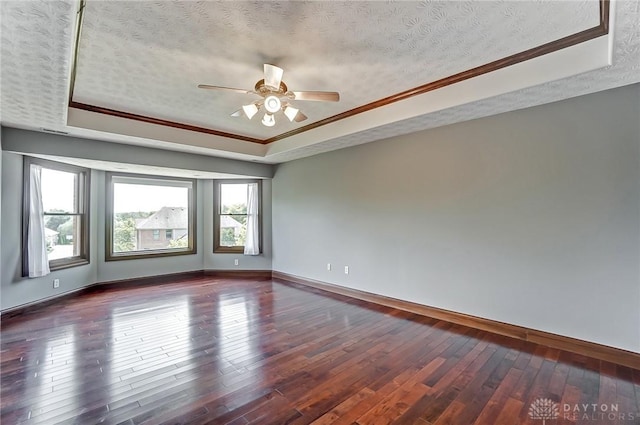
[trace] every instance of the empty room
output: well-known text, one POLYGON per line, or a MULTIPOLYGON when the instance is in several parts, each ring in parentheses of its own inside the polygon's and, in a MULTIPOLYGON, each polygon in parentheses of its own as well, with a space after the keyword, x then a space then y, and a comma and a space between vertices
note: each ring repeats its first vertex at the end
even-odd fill
POLYGON ((640 4, 637 0, 337 1, 206 1, 4 0, 0 2, 0 423, 5 424, 194 424, 640 425, 640 4))

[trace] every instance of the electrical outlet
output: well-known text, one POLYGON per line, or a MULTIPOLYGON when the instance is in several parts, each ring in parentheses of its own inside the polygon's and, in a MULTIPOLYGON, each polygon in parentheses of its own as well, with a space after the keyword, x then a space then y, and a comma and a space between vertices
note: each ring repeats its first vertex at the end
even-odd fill
POLYGON ((327 263, 327 271, 331 271, 331 263, 327 263))
POLYGON ((239 265, 239 261, 238 259, 234 259, 234 265, 237 266, 239 265))
POLYGON ((59 288, 60 284, 60 280, 58 279, 54 279, 53 282, 53 288, 59 288))
POLYGON ((345 274, 349 274, 349 266, 345 266, 344 268, 344 272, 345 274))

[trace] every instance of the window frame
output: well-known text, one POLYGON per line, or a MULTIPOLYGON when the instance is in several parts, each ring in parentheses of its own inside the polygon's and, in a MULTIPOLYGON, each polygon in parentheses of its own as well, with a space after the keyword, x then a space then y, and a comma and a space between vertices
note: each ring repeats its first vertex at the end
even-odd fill
POLYGON ((240 254, 244 253, 244 245, 231 247, 220 245, 220 239, 221 233, 220 229, 221 203, 221 185, 226 184, 239 184, 258 183, 258 230, 259 236, 260 254, 263 254, 263 236, 262 213, 262 179, 216 179, 214 182, 213 195, 214 205, 213 212, 214 216, 213 243, 213 253, 227 253, 240 254))
POLYGON ((193 179, 177 177, 139 174, 116 172, 105 172, 105 261, 114 261, 155 258, 185 255, 192 255, 197 253, 197 234, 196 230, 197 222, 197 179, 193 179), (186 248, 167 248, 141 251, 119 252, 113 252, 114 210, 114 178, 121 178, 130 179, 134 185, 136 179, 148 181, 153 180, 159 182, 158 186, 162 186, 161 182, 187 182, 191 183, 191 187, 188 191, 188 227, 187 232, 189 244, 186 248))
POLYGON ((38 165, 44 168, 57 171, 72 173, 77 175, 76 199, 78 212, 61 214, 62 215, 76 216, 80 219, 79 255, 57 259, 49 260, 50 271, 54 271, 74 267, 90 264, 90 203, 91 169, 78 166, 25 155, 23 161, 22 237, 21 241, 22 261, 22 277, 29 276, 28 239, 28 226, 30 202, 30 165, 38 165))

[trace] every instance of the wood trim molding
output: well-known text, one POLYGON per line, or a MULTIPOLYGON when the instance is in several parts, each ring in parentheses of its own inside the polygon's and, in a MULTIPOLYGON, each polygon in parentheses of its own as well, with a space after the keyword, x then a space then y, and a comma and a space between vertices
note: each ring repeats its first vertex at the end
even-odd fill
POLYGON ((60 302, 66 299, 77 297, 89 291, 95 284, 94 284, 51 296, 3 310, 0 313, 0 325, 7 319, 17 316, 27 315, 35 311, 60 302))
POLYGON ((203 275, 207 276, 225 278, 236 278, 249 279, 264 280, 268 280, 272 278, 272 270, 205 270, 203 275))
POLYGON ((197 253, 197 199, 198 195, 196 179, 177 177, 166 177, 160 176, 106 171, 105 177, 105 261, 122 261, 188 255, 193 255, 197 253), (168 181, 178 181, 184 183, 179 187, 188 189, 188 227, 187 231, 188 239, 188 247, 168 249, 154 249, 125 252, 114 252, 113 247, 114 223, 114 207, 115 199, 114 186, 117 179, 121 183, 123 178, 131 179, 130 183, 135 184, 137 180, 150 180, 161 186, 168 181))
POLYGON ((603 17, 609 13, 609 0, 601 0, 600 5, 600 21, 599 25, 565 37, 506 57, 423 85, 389 96, 324 119, 309 124, 265 140, 264 143, 269 144, 346 118, 420 95, 510 66, 526 61, 569 47, 579 44, 604 35, 608 34, 608 19, 603 25, 603 17))
POLYGON ((201 270, 191 271, 168 274, 148 276, 118 280, 98 282, 86 285, 86 286, 17 306, 0 311, 0 322, 11 317, 28 314, 35 311, 57 303, 63 300, 80 296, 105 289, 119 289, 145 285, 150 285, 166 283, 178 280, 204 276, 202 269, 201 270))
POLYGON ((244 253, 244 246, 221 246, 221 237, 222 233, 220 228, 222 204, 221 197, 221 188, 223 184, 234 184, 257 183, 258 187, 258 224, 259 246, 259 253, 263 254, 263 230, 265 226, 263 224, 263 202, 262 179, 238 179, 234 180, 224 179, 214 179, 213 192, 214 209, 213 216, 214 229, 213 242, 213 254, 228 253, 233 253, 241 255, 244 253))
MULTIPOLYGON (((69 107, 112 116, 191 131, 214 135, 238 140, 261 144, 268 144, 291 137, 340 120, 416 96, 420 95, 519 63, 526 61, 609 34, 610 0, 599 0, 599 21, 598 25, 564 37, 471 69, 466 70, 450 76, 415 87, 323 119, 267 139, 259 139, 247 136, 156 118, 73 101, 73 94, 77 63, 77 58, 73 63, 69 107)), ((76 58, 79 44, 80 30, 74 47, 76 58)), ((78 26, 82 25, 82 14, 80 14, 78 26)))
POLYGON ((0 311, 0 322, 11 317, 28 314, 66 299, 76 297, 94 292, 113 289, 123 289, 139 286, 169 283, 177 280, 204 277, 234 278, 267 280, 272 279, 287 283, 293 283, 331 293, 365 301, 477 329, 587 356, 640 370, 640 354, 604 345, 502 322, 388 297, 277 271, 265 270, 214 270, 208 269, 110 281, 99 282, 77 289, 0 311))
POLYGON ((640 369, 640 354, 600 344, 497 321, 393 298, 324 282, 277 271, 273 271, 272 275, 274 280, 294 283, 353 298, 433 318, 514 338, 603 360, 633 368, 640 369))
POLYGON ((99 282, 87 287, 92 292, 96 290, 113 289, 123 289, 141 286, 149 286, 159 284, 164 284, 182 280, 203 277, 204 275, 203 270, 192 270, 194 271, 189 271, 166 274, 147 276, 99 282))
POLYGON ((49 169, 77 174, 77 182, 74 190, 77 196, 76 203, 76 212, 63 215, 74 216, 80 220, 79 227, 81 231, 79 243, 79 254, 75 256, 56 260, 49 260, 50 271, 55 271, 73 267, 82 266, 90 263, 90 248, 89 239, 90 225, 91 169, 80 166, 24 155, 23 162, 22 217, 21 242, 22 258, 22 277, 27 277, 29 273, 29 259, 27 247, 28 236, 27 232, 29 216, 30 180, 31 182, 30 169, 31 165, 38 165, 49 169))
POLYGON ((13 307, 0 311, 0 322, 11 317, 28 314, 35 311, 57 303, 63 300, 80 296, 99 291, 114 289, 123 289, 141 286, 145 286, 169 283, 181 280, 210 276, 219 277, 233 277, 249 279, 270 279, 272 274, 271 270, 196 270, 167 274, 157 275, 98 282, 76 289, 13 307))
POLYGON ((69 103, 69 107, 96 113, 143 122, 190 131, 224 137, 253 143, 264 144, 265 140, 258 139, 247 136, 197 126, 188 124, 171 121, 117 110, 78 102, 71 100, 69 103))

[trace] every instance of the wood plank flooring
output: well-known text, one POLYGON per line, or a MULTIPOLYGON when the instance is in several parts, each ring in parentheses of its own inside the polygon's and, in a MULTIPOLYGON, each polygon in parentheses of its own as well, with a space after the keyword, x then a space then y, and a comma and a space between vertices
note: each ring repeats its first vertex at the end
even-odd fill
POLYGON ((465 424, 485 425, 554 424, 640 424, 640 370, 633 369, 408 313, 288 283, 266 280, 201 277, 159 285, 120 289, 102 289, 2 321, 0 420, 4 424, 411 424, 426 425, 465 424), (557 419, 551 409, 535 419, 529 415, 531 405, 540 399, 550 399, 558 410, 557 419))

